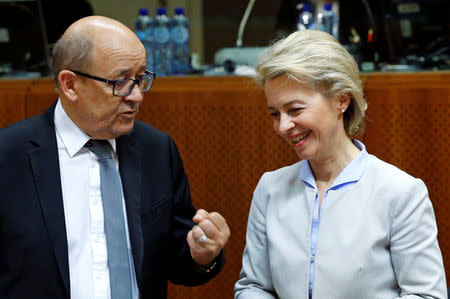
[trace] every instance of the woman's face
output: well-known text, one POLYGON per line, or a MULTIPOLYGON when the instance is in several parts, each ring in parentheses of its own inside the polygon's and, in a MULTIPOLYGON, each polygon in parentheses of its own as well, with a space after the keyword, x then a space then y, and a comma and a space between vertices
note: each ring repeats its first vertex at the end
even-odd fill
POLYGON ((337 150, 339 139, 342 135, 343 125, 341 108, 341 104, 337 98, 325 98, 317 91, 312 89, 305 85, 283 75, 265 81, 264 89, 268 105, 269 112, 272 117, 274 130, 287 141, 293 148, 301 160, 308 160, 312 161, 329 159, 333 154, 333 150, 337 150))

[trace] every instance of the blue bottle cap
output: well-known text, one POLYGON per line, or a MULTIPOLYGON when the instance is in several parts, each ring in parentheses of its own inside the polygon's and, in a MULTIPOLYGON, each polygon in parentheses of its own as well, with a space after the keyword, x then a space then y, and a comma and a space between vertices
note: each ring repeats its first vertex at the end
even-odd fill
POLYGON ((139 11, 139 15, 148 15, 148 9, 146 8, 140 8, 139 11))
POLYGON ((174 10, 174 11, 176 15, 180 15, 184 14, 184 8, 180 7, 176 7, 174 10))
POLYGON ((309 4, 304 4, 302 8, 302 11, 312 12, 312 6, 309 4))
POLYGON ((160 15, 165 15, 167 10, 165 9, 167 8, 161 7, 159 8, 157 8, 157 14, 160 15))
POLYGON ((332 3, 326 3, 324 4, 324 8, 327 12, 328 11, 332 10, 332 3))

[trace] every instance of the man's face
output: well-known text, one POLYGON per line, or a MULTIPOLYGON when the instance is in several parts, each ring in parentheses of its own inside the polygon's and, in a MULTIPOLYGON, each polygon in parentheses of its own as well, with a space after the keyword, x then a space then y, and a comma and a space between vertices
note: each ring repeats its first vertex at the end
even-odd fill
MULTIPOLYGON (((76 89, 78 93, 78 99, 75 110, 75 116, 77 125, 92 138, 101 139, 112 139, 128 133, 133 128, 134 120, 140 104, 143 100, 143 96, 136 84, 132 91, 128 96, 122 97, 113 96, 113 85, 80 76, 76 76, 76 89)), ((144 75, 146 61, 144 48, 136 37, 123 34, 119 34, 105 38, 99 37, 98 46, 94 49, 93 62, 88 70, 81 70, 92 75, 111 80, 115 80, 127 78, 135 79, 144 75)))

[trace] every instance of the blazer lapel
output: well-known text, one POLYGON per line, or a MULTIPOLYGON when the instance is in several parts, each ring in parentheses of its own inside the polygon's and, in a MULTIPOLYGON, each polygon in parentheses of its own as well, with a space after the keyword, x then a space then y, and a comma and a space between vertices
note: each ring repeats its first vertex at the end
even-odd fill
POLYGON ((37 188, 38 196, 48 232, 53 246, 56 261, 68 295, 69 293, 70 285, 68 259, 68 249, 65 222, 64 210, 62 196, 59 162, 57 146, 54 124, 53 119, 54 105, 41 117, 43 122, 36 127, 37 135, 30 140, 36 147, 29 152, 32 170, 37 188))
POLYGON ((127 216, 129 231, 130 241, 132 249, 136 276, 139 287, 141 288, 140 283, 141 279, 143 256, 143 245, 144 243, 141 222, 141 192, 140 188, 141 182, 141 172, 140 157, 133 137, 133 130, 127 135, 122 136, 117 139, 117 151, 119 159, 119 167, 122 183, 127 212, 127 216))

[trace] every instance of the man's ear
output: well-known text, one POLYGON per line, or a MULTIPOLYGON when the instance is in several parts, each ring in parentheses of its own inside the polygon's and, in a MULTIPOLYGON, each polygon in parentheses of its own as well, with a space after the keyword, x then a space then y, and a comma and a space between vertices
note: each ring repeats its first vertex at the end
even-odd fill
POLYGON ((71 71, 67 70, 62 70, 58 75, 58 83, 59 87, 58 88, 60 93, 71 102, 76 102, 78 98, 78 92, 76 86, 76 74, 71 71))

